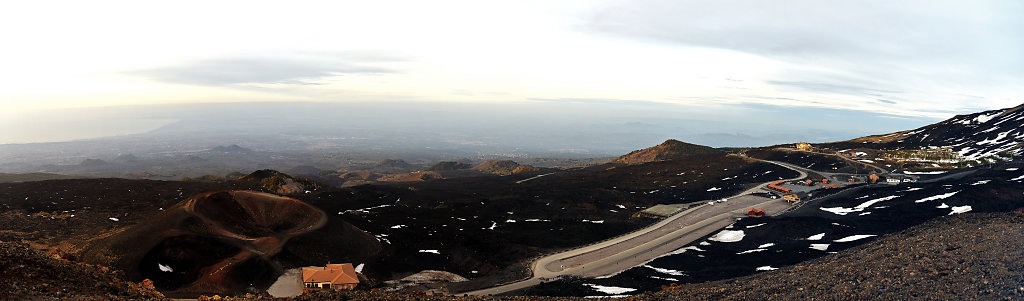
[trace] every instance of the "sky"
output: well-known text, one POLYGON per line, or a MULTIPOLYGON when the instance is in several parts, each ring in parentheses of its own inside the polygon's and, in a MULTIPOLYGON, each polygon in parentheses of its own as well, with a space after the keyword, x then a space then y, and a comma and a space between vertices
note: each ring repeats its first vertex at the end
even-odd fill
POLYGON ((585 107, 642 104, 653 112, 684 107, 691 116, 709 116, 757 106, 848 111, 855 115, 869 113, 891 118, 945 119, 952 115, 1015 106, 1024 102, 1024 1, 790 1, 722 0, 448 1, 4 1, 0 10, 0 117, 10 120, 52 109, 186 103, 245 102, 316 102, 528 104, 557 102, 585 107))

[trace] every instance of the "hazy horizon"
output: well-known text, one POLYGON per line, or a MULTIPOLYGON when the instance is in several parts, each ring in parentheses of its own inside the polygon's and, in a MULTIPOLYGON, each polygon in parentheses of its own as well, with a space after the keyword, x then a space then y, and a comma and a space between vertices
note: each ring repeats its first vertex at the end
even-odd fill
MULTIPOLYGON (((31 114, 51 122, 75 117, 57 114, 48 120, 46 111, 163 104, 270 103, 403 104, 416 107, 494 105, 515 108, 550 102, 568 110, 552 109, 559 115, 581 110, 617 110, 625 106, 647 107, 649 112, 674 111, 683 119, 703 119, 707 116, 732 116, 751 107, 770 106, 796 111, 829 110, 853 115, 938 120, 961 114, 1019 105, 1024 79, 1024 4, 1016 1, 869 1, 853 3, 798 0, 770 3, 749 0, 726 1, 603 0, 597 1, 520 1, 505 3, 469 1, 390 1, 367 3, 324 1, 285 3, 243 1, 151 3, 132 1, 58 1, 5 3, 0 8, 6 46, 1 52, 0 119, 8 120, 31 114)), ((140 120, 126 131, 117 125, 69 123, 82 133, 23 134, 11 141, 49 141, 138 132, 161 124, 140 120)), ((857 122, 845 121, 838 128, 858 128, 857 122)), ((20 132, 23 128, 7 124, 4 132, 20 132)), ((772 127, 774 123, 760 123, 751 129, 772 127)))
MULTIPOLYGON (((347 103, 279 102, 143 105, 96 108, 44 110, 0 121, 3 126, 20 129, 0 138, 0 144, 15 144, 74 141, 125 136, 145 137, 187 126, 203 127, 202 135, 230 136, 252 129, 275 135, 284 130, 294 134, 311 133, 323 134, 336 129, 339 136, 348 133, 342 129, 361 128, 396 131, 411 135, 446 134, 469 143, 490 139, 476 144, 496 143, 504 138, 517 140, 494 146, 510 148, 536 148, 552 137, 573 140, 601 154, 611 154, 608 150, 637 149, 669 138, 716 147, 740 147, 761 146, 799 141, 822 142, 836 141, 915 128, 942 120, 937 118, 898 116, 828 109, 798 108, 764 105, 735 106, 731 112, 699 112, 699 107, 605 100, 580 99, 555 101, 539 100, 524 104, 406 103, 347 103), (614 135, 630 135, 640 137, 625 145, 614 145, 614 135), (612 144, 603 148, 594 146, 602 143, 612 144)), ((572 149, 571 144, 561 148, 572 149)))

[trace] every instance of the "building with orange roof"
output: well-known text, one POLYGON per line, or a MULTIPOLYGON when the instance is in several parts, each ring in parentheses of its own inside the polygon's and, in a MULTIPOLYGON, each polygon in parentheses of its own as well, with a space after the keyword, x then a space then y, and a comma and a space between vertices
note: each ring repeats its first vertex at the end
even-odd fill
POLYGON ((349 290, 354 289, 359 282, 358 277, 351 263, 346 263, 342 264, 328 264, 323 267, 302 267, 302 276, 304 287, 312 289, 344 289, 349 290))

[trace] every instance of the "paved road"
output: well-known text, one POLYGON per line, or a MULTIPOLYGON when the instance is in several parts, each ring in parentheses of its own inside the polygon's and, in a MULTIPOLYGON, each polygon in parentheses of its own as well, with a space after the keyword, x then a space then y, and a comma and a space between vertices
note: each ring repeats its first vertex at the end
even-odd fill
POLYGON ((857 165, 862 165, 875 170, 878 172, 883 174, 888 173, 888 170, 875 165, 864 162, 858 161, 848 157, 841 155, 838 151, 835 153, 827 153, 814 151, 802 150, 798 150, 794 148, 780 147, 777 149, 782 149, 790 151, 811 153, 816 154, 828 156, 833 156, 857 165))
MULTIPOLYGON (((533 276, 528 279, 504 285, 463 293, 473 295, 494 295, 533 286, 560 276, 572 275, 586 277, 596 277, 613 274, 640 265, 684 246, 699 238, 725 227, 746 213, 747 209, 752 207, 763 208, 771 215, 788 209, 790 205, 781 199, 770 199, 748 195, 762 189, 770 182, 766 182, 729 198, 729 201, 712 205, 705 204, 676 214, 645 228, 608 240, 543 257, 532 263, 533 276)), ((807 176, 805 169, 785 163, 755 159, 759 161, 776 164, 797 171, 799 176, 786 181, 801 179, 807 176)))

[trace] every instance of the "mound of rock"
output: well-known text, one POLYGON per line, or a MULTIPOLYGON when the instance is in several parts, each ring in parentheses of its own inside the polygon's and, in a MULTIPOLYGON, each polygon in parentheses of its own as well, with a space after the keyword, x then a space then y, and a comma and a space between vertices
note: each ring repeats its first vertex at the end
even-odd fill
POLYGON ((638 164, 659 161, 663 161, 679 159, 695 155, 721 154, 722 152, 716 149, 710 147, 682 142, 674 139, 670 139, 656 146, 634 151, 620 157, 613 161, 613 163, 632 164, 638 164))
POLYGON ((441 289, 437 284, 468 281, 468 279, 459 275, 445 271, 429 270, 425 270, 418 273, 413 274, 397 280, 385 281, 386 291, 398 291, 408 289, 414 289, 428 291, 434 291, 444 293, 448 293, 441 289))
POLYGON ((434 171, 448 171, 466 169, 472 168, 473 166, 467 163, 460 162, 454 161, 441 161, 434 165, 427 170, 434 171))
POLYGON ((507 175, 539 172, 541 169, 526 165, 521 165, 511 160, 489 160, 491 161, 486 161, 472 168, 482 172, 500 175, 507 175))
POLYGON ((272 192, 280 194, 297 194, 320 189, 323 186, 314 181, 306 178, 296 178, 278 171, 269 169, 259 170, 238 179, 237 182, 255 185, 272 192))

